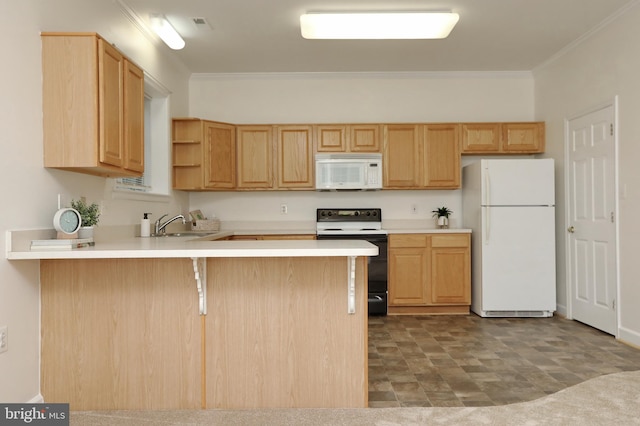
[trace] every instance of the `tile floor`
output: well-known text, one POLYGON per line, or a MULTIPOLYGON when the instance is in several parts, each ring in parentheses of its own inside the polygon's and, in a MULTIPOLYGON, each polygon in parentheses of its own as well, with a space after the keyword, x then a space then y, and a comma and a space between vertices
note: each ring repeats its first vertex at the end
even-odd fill
POLYGON ((532 400, 600 375, 623 371, 640 370, 640 351, 617 341, 611 336, 583 324, 558 317, 548 318, 481 318, 473 314, 467 316, 390 316, 369 318, 369 407, 397 407, 492 406, 532 400))

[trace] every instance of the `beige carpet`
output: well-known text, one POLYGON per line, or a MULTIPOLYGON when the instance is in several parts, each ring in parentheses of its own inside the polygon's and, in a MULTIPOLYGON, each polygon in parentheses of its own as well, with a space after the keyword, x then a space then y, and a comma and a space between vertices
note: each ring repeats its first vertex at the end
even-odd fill
POLYGON ((244 426, 281 425, 303 426, 308 425, 367 425, 389 426, 432 425, 573 425, 640 425, 640 371, 601 376, 533 401, 495 407, 431 408, 381 408, 359 409, 308 409, 153 411, 71 412, 71 425, 95 426, 110 425, 240 425, 244 426))

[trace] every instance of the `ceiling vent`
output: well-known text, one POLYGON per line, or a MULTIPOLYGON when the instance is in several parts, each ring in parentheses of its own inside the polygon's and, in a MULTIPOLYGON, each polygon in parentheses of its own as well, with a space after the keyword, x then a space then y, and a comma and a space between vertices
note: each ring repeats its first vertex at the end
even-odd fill
POLYGON ((204 17, 193 17, 192 20, 198 29, 212 29, 212 28, 208 22, 204 17))

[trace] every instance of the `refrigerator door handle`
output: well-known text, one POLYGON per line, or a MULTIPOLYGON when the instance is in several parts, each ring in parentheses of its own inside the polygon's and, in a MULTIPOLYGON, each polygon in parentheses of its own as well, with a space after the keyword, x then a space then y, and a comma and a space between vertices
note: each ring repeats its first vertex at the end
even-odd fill
POLYGON ((485 169, 485 187, 483 204, 487 206, 490 205, 490 199, 491 201, 490 193, 491 187, 490 182, 489 171, 485 169))
POLYGON ((489 245, 490 235, 490 227, 491 221, 490 219, 491 209, 488 205, 485 208, 485 219, 484 217, 485 223, 484 229, 485 231, 485 237, 484 242, 485 240, 485 245, 489 245))
POLYGON ((491 187, 489 174, 489 170, 487 169, 483 172, 485 172, 485 194, 484 205, 486 206, 485 217, 484 219, 485 223, 484 230, 485 228, 485 245, 489 245, 490 233, 490 191, 491 187))

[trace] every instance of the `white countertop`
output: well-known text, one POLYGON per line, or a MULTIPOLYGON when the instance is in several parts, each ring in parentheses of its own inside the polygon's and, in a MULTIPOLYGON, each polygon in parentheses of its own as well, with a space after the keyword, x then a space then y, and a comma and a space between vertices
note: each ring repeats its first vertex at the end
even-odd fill
POLYGON ((445 234, 460 233, 470 233, 473 231, 471 229, 461 228, 453 228, 441 229, 427 228, 429 229, 421 228, 399 228, 397 229, 385 229, 390 234, 410 234, 414 233, 423 234, 440 234, 447 233, 445 234))
POLYGON ((378 254, 378 247, 365 241, 300 240, 217 241, 210 238, 222 238, 233 233, 221 232, 202 239, 192 235, 177 237, 151 237, 145 238, 137 237, 98 242, 94 246, 68 250, 46 250, 38 251, 29 249, 30 240, 26 242, 15 241, 15 247, 8 247, 7 256, 8 260, 45 259, 92 259, 115 258, 177 258, 250 257, 316 257, 373 256, 378 254))
MULTIPOLYGON (((104 237, 96 238, 96 246, 67 250, 30 250, 30 240, 51 238, 52 230, 8 231, 6 257, 10 260, 45 259, 89 259, 112 258, 162 258, 205 257, 276 257, 373 256, 378 254, 378 247, 365 241, 355 240, 283 240, 215 241, 218 239, 234 235, 315 234, 315 227, 302 226, 292 227, 262 227, 257 223, 250 228, 246 227, 232 231, 224 230, 208 236, 187 235, 178 237, 129 237, 134 233, 130 227, 114 227, 102 233, 104 237)), ((471 233, 470 229, 459 228, 439 229, 425 227, 422 223, 401 222, 389 224, 385 228, 389 234, 412 233, 471 233)))

